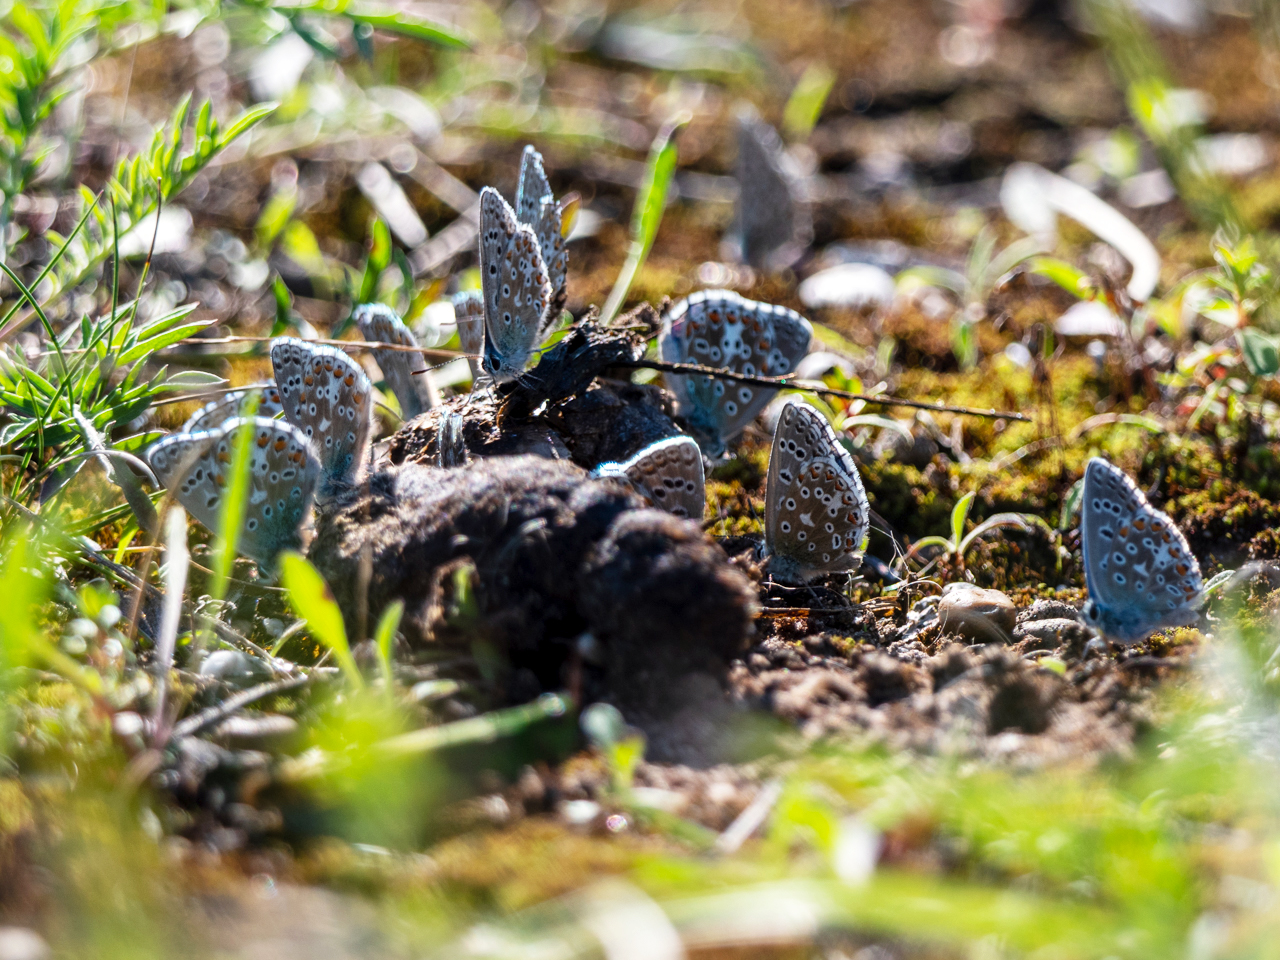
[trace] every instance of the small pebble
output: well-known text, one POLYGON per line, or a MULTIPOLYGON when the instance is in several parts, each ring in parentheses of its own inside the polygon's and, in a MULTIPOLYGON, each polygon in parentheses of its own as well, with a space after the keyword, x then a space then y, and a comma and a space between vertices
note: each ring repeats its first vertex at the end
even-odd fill
POLYGON ((944 630, 957 632, 974 642, 986 642, 1007 643, 1011 640, 1018 610, 1009 596, 997 590, 978 587, 963 581, 946 585, 936 610, 944 630))
POLYGON ((215 651, 207 656, 199 668, 199 675, 215 678, 237 687, 248 687, 269 679, 272 675, 270 669, 259 661, 237 650, 224 649, 215 651))
POLYGON ((886 307, 891 305, 896 295, 896 287, 892 276, 879 267, 861 263, 843 263, 815 273, 800 284, 798 294, 803 303, 810 308, 840 306, 864 308, 869 307, 886 307))
POLYGON ((588 824, 595 820, 602 810, 600 804, 590 800, 572 800, 564 802, 561 806, 561 817, 569 824, 579 826, 588 824))

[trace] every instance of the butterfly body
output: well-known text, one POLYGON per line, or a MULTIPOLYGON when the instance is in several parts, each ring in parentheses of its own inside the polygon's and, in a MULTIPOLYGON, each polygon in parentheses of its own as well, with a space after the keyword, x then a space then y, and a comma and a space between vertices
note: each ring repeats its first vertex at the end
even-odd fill
POLYGON ((548 325, 552 290, 537 237, 532 227, 519 222, 511 208, 496 190, 486 187, 481 192, 480 237, 480 265, 485 325, 483 368, 497 382, 509 381, 521 375, 534 352, 541 343, 548 325))
MULTIPOLYGON (((421 353, 398 350, 376 350, 375 356, 388 387, 395 395, 404 419, 415 417, 432 406, 430 374, 421 353)), ((419 347, 416 338, 394 311, 382 304, 372 303, 358 306, 353 315, 364 339, 404 347, 419 347)))
POLYGON ((1126 474, 1102 458, 1093 458, 1086 467, 1081 506, 1082 550, 1089 598, 1082 611, 1086 622, 1109 639, 1128 644, 1143 640, 1159 629, 1193 623, 1203 599, 1203 583, 1200 568, 1185 538, 1168 515, 1154 507, 1126 474))
POLYGON ((302 431, 312 444, 322 469, 321 494, 326 496, 354 477, 366 450, 371 430, 372 388, 367 377, 357 363, 339 349, 314 345, 294 338, 279 338, 272 347, 271 357, 287 420, 302 431))
POLYGON ((180 433, 195 433, 215 428, 232 418, 242 415, 250 395, 256 392, 260 398, 254 415, 266 418, 274 418, 283 413, 283 406, 279 391, 274 383, 260 383, 229 392, 205 405, 188 419, 181 429, 180 433))
MULTIPOLYGON (((802 315, 783 307, 751 301, 727 290, 708 290, 691 295, 665 311, 659 341, 663 360, 724 368, 751 376, 777 376, 790 373, 808 350, 813 328, 802 315)), ((776 394, 778 389, 698 375, 666 374, 675 395, 678 413, 685 419, 709 457, 721 456, 727 442, 740 434, 776 394)))
POLYGON ((701 450, 692 438, 685 436, 665 438, 647 446, 626 461, 602 463, 593 472, 593 476, 621 479, 634 488, 654 506, 686 519, 701 520, 705 509, 705 479, 701 450))
POLYGON ((280 550, 301 546, 300 530, 321 471, 306 435, 285 421, 256 417, 231 419, 214 429, 168 436, 149 447, 147 458, 157 476, 194 518, 213 532, 221 532, 223 502, 231 477, 237 431, 242 427, 253 431, 250 450, 249 483, 244 525, 238 539, 239 551, 268 567, 280 550))
POLYGON ((765 542, 769 572, 780 581, 799 583, 827 574, 855 570, 861 563, 861 552, 868 533, 870 507, 853 457, 842 447, 826 418, 809 404, 793 400, 784 407, 775 431, 766 484, 765 542))
POLYGON ((530 226, 536 235, 551 287, 551 294, 548 310, 548 322, 555 321, 565 304, 568 256, 565 239, 563 235, 561 209, 553 194, 546 175, 542 156, 534 147, 526 146, 523 153, 516 197, 515 212, 519 222, 530 226))

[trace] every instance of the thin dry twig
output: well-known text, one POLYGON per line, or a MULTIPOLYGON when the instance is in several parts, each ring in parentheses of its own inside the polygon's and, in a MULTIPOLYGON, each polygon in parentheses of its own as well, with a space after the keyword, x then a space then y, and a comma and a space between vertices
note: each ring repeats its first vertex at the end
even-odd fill
MULTIPOLYGON (((391 351, 417 353, 447 360, 466 358, 467 354, 460 351, 421 347, 375 341, 317 339, 306 342, 316 345, 332 346, 348 350, 391 351)), ((270 343, 280 338, 265 336, 230 335, 229 336, 208 338, 198 337, 186 338, 178 343, 190 345, 226 345, 236 343, 270 343)))
POLYGON ((997 419, 1031 422, 1031 418, 1021 413, 991 409, 983 410, 975 408, 923 401, 914 401, 882 395, 870 395, 830 388, 820 382, 787 376, 771 377, 741 374, 724 368, 711 367, 698 364, 644 359, 632 361, 620 361, 615 365, 626 368, 643 368, 685 375, 699 375, 768 387, 797 389, 821 395, 863 401, 883 406, 895 406, 997 419))
POLYGON ((175 725, 172 731, 171 739, 178 739, 196 734, 207 728, 228 718, 248 704, 262 698, 293 690, 306 684, 313 678, 307 674, 260 684, 238 693, 215 705, 185 719, 175 725))

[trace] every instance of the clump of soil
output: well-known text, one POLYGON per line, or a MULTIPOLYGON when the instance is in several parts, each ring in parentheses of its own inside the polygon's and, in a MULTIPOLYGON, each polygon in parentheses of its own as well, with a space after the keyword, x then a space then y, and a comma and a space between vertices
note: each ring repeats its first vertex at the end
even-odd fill
POLYGON ((358 624, 361 597, 368 597, 366 610, 379 611, 398 598, 406 604, 403 628, 412 648, 453 647, 472 657, 479 651, 492 660, 487 681, 494 702, 518 702, 572 685, 569 669, 586 669, 590 697, 609 697, 639 713, 662 717, 679 706, 688 676, 723 674, 729 659, 741 651, 751 633, 755 599, 750 583, 695 524, 645 507, 641 498, 612 483, 593 481, 574 464, 531 456, 484 459, 454 470, 412 464, 378 473, 319 519, 310 555, 328 581, 353 630, 358 624))

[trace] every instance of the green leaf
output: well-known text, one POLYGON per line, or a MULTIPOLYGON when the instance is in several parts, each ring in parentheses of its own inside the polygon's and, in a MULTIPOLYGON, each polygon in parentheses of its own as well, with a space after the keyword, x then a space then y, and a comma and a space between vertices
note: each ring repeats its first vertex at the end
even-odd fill
POLYGON ((951 337, 953 351, 963 369, 970 370, 976 366, 979 352, 975 323, 965 317, 964 312, 959 312, 954 317, 951 326, 951 337))
POLYGON ((217 143, 220 149, 263 120, 278 108, 278 103, 270 102, 252 107, 243 112, 218 138, 217 143))
POLYGON ((291 218, 296 207, 297 199, 297 190, 292 188, 279 190, 272 194, 265 204, 254 228, 258 245, 265 251, 269 249, 291 218))
POLYGON ((1245 365, 1254 376, 1271 377, 1280 371, 1280 347, 1275 339, 1252 327, 1244 327, 1237 332, 1245 365))
POLYGON ((980 295, 983 300, 999 280, 1020 264, 1043 251, 1043 244, 1038 238, 1026 237, 1014 241, 994 256, 981 277, 980 295))
POLYGON ((867 355, 867 350, 849 340, 831 328, 820 323, 813 321, 812 326, 814 339, 833 352, 846 356, 852 359, 864 359, 867 355))
POLYGON ((392 679, 392 647, 404 610, 404 602, 396 599, 387 607, 380 618, 374 634, 381 669, 388 691, 391 691, 392 679))
POLYGON ((1068 262, 1050 256, 1035 256, 1028 261, 1028 268, 1030 272, 1048 279, 1072 295, 1082 299, 1091 299, 1095 291, 1095 284, 1089 275, 1068 262))
MULTIPOLYGON (((232 445, 230 480, 224 496, 219 518, 221 535, 213 561, 214 577, 209 591, 214 598, 222 600, 236 554, 240 534, 245 521, 245 509, 249 494, 252 453, 255 432, 252 420, 248 418, 237 428, 232 445)), ((251 397, 246 415, 252 417, 257 405, 251 397)))
POLYGON ((816 62, 807 67, 794 88, 784 109, 782 125, 787 136, 794 141, 806 140, 815 126, 837 76, 825 63, 816 62))
POLYGON ((370 249, 359 289, 357 293, 357 304, 372 302, 377 291, 377 285, 379 278, 390 262, 392 247, 391 235, 388 227, 381 217, 375 216, 372 221, 370 233, 370 249))
POLYGON ((286 227, 280 241, 281 250, 314 277, 324 276, 327 272, 327 265, 315 235, 306 225, 299 221, 290 221, 286 227))
POLYGON ((604 324, 610 322, 623 304, 633 282, 649 253, 661 222, 670 186, 676 169, 678 158, 676 136, 691 119, 685 113, 663 125, 652 143, 641 185, 638 191, 631 221, 631 244, 627 258, 601 314, 604 324))
POLYGON ((419 17, 411 16, 401 11, 387 12, 348 9, 343 14, 354 22, 401 35, 419 41, 432 43, 452 49, 469 50, 473 45, 471 39, 455 28, 419 17))
POLYGON ((296 552, 286 551, 280 556, 281 579, 295 613, 306 620, 309 633, 333 652, 339 666, 352 684, 358 688, 363 688, 364 682, 350 651, 342 614, 328 586, 319 572, 312 564, 296 552))
POLYGON ((274 338, 282 335, 292 326, 292 297, 282 278, 277 273, 272 282, 271 289, 276 308, 275 317, 270 335, 274 338))
POLYGON ((332 60, 341 60, 342 52, 332 36, 326 31, 315 29, 304 21, 301 16, 293 16, 288 19, 291 27, 296 34, 325 59, 332 60))
POLYGON ((920 265, 906 268, 895 275, 895 285, 907 289, 916 286, 930 286, 950 291, 960 297, 965 297, 967 285, 965 276, 953 270, 931 265, 920 265))
POLYGON ((960 498, 953 509, 951 516, 952 544, 955 549, 962 541, 964 528, 968 513, 977 493, 971 491, 960 498))
POLYGON ((859 414, 842 419, 839 430, 847 430, 854 427, 863 426, 875 427, 887 430, 892 430, 900 434, 908 441, 912 440, 913 436, 909 427, 906 423, 892 418, 873 414, 859 414))
POLYGON ((166 377, 162 382, 154 383, 151 389, 158 391, 169 391, 181 389, 220 387, 226 384, 226 379, 207 371, 185 370, 166 377))
POLYGON ((1072 485, 1064 499, 1058 524, 1059 530, 1065 531, 1071 526, 1074 516, 1079 510, 1083 495, 1084 481, 1083 477, 1072 485))
MULTIPOLYGON (((136 339, 146 339, 172 327, 180 321, 195 311, 199 304, 194 302, 182 305, 162 315, 139 329, 126 332, 136 339)), ((127 306, 136 307, 136 300, 127 306)), ((123 309, 119 313, 124 313, 123 309)))
POLYGON ((990 225, 984 225, 975 238, 970 250, 965 272, 967 284, 971 291, 980 290, 995 252, 996 240, 996 235, 990 225))
POLYGON ((198 321, 172 329, 137 343, 119 355, 116 362, 122 365, 145 359, 156 352, 192 336, 208 326, 215 321, 211 319, 198 321))

